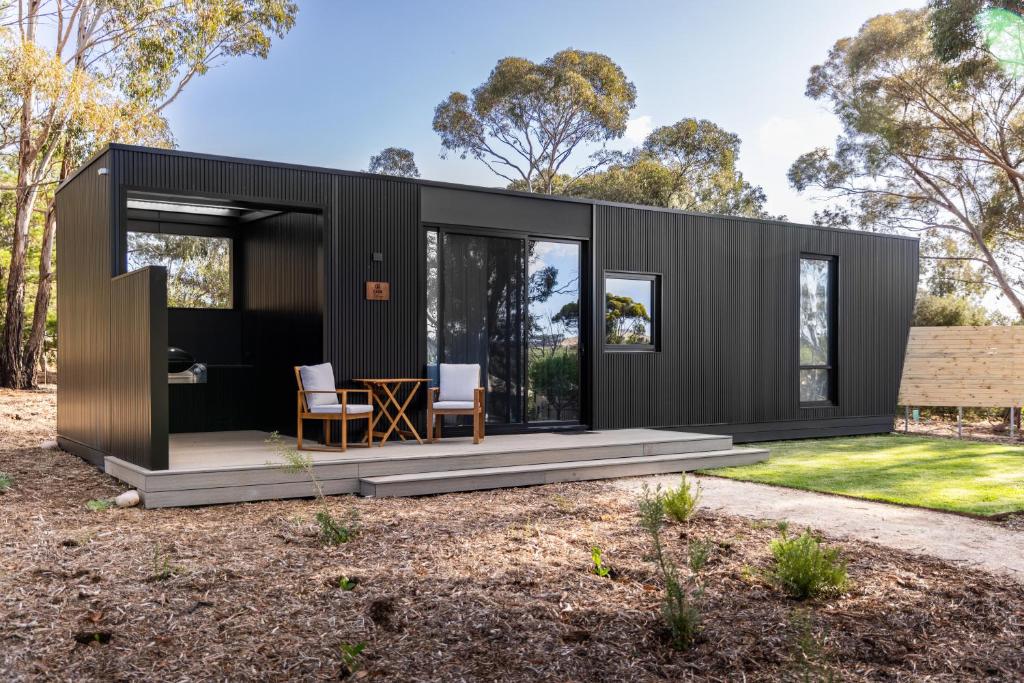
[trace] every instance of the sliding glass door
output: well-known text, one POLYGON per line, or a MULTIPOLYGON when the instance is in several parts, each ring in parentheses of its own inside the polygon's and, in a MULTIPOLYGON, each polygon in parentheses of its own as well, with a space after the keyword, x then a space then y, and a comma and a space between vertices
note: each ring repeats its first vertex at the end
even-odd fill
POLYGON ((427 231, 427 364, 430 377, 437 380, 437 363, 479 363, 487 391, 487 423, 510 425, 550 422, 578 422, 580 418, 580 243, 482 234, 445 229, 427 231))

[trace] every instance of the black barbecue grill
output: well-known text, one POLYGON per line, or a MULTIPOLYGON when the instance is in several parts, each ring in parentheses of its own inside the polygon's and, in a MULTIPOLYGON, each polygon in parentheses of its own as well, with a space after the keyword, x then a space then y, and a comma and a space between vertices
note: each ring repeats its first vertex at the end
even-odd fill
POLYGON ((194 384, 207 383, 207 369, 205 364, 197 363, 192 355, 184 349, 173 347, 168 347, 168 384, 194 384))

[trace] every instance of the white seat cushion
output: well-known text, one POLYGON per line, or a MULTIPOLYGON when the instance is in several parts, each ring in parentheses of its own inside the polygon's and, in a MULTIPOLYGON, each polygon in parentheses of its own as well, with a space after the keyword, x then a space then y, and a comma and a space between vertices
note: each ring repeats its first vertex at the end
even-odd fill
POLYGON ((318 406, 335 405, 339 403, 337 394, 335 392, 335 384, 332 366, 329 362, 317 365, 300 367, 300 375, 304 391, 327 391, 331 393, 310 393, 304 394, 307 405, 312 412, 318 406))
POLYGON ((446 410, 461 409, 470 410, 474 408, 474 401, 438 401, 432 404, 435 410, 446 410))
POLYGON ((454 401, 473 402, 475 389, 480 386, 480 366, 476 364, 449 364, 441 363, 439 370, 440 387, 439 396, 439 401, 443 402, 454 401))
MULTIPOLYGON (((342 405, 338 404, 333 405, 322 405, 311 407, 310 412, 322 414, 341 414, 342 405)), ((361 404, 349 404, 345 406, 345 414, 363 414, 372 413, 373 409, 371 405, 361 404)))

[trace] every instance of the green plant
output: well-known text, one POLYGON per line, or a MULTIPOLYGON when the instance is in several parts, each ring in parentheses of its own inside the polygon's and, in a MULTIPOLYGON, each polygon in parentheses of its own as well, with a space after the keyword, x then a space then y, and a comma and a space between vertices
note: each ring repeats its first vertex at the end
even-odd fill
POLYGON ((774 582, 793 596, 802 599, 831 592, 835 593, 842 592, 846 587, 848 578, 845 560, 841 558, 838 549, 827 549, 822 547, 820 539, 807 531, 797 537, 789 537, 784 530, 780 538, 772 541, 771 548, 775 563, 770 575, 774 582))
POLYGON ((265 442, 275 448, 284 461, 280 467, 291 474, 305 474, 313 486, 316 500, 320 507, 314 518, 319 529, 321 542, 330 545, 336 545, 349 542, 358 534, 358 516, 355 510, 350 510, 345 520, 334 517, 331 512, 321 484, 315 473, 314 463, 311 457, 288 446, 282 441, 279 432, 273 432, 265 442))
POLYGON ((350 511, 347 520, 342 520, 333 516, 326 508, 317 512, 315 517, 320 533, 321 540, 328 545, 338 545, 351 541, 357 533, 357 516, 355 511, 350 511))
POLYGON ((612 571, 610 567, 606 566, 603 562, 601 549, 597 546, 593 546, 591 549, 591 554, 593 566, 592 570, 594 574, 600 577, 608 577, 612 571))
MULTIPOLYGON (((645 485, 638 505, 641 526, 651 538, 653 552, 652 557, 665 583, 665 596, 662 603, 662 616, 669 630, 673 646, 679 649, 685 649, 692 645, 700 626, 700 614, 686 586, 680 581, 676 565, 666 553, 661 536, 665 513, 664 499, 659 489, 653 492, 645 485)), ((697 597, 700 593, 699 588, 694 591, 697 597)))
POLYGON ((114 501, 109 499, 93 499, 86 502, 86 508, 93 512, 104 511, 110 509, 115 505, 114 501))
POLYGON ((362 668, 361 656, 366 646, 364 642, 352 644, 343 641, 340 645, 341 657, 345 675, 350 675, 354 674, 362 668))
POLYGON ((701 496, 700 484, 691 485, 683 473, 680 484, 677 488, 670 488, 663 494, 664 510, 667 515, 679 522, 685 522, 689 520, 695 511, 701 496))
POLYGON ((358 580, 343 576, 338 577, 338 588, 344 591, 350 591, 354 590, 358 583, 358 580))
POLYGON ((160 581, 164 581, 181 572, 181 568, 172 564, 168 555, 162 552, 158 543, 154 548, 153 558, 152 562, 153 566, 152 580, 160 581))
POLYGON ((13 484, 13 480, 8 474, 4 472, 0 472, 0 493, 6 492, 13 484))
POLYGON ((796 635, 794 639, 794 662, 797 678, 805 683, 830 683, 835 680, 834 674, 823 661, 823 644, 824 636, 819 637, 815 635, 812 621, 809 614, 803 611, 798 611, 791 617, 791 624, 796 630, 796 635))
POLYGON ((706 564, 710 555, 712 543, 700 540, 692 540, 687 547, 687 555, 688 565, 691 571, 696 574, 700 572, 706 564))

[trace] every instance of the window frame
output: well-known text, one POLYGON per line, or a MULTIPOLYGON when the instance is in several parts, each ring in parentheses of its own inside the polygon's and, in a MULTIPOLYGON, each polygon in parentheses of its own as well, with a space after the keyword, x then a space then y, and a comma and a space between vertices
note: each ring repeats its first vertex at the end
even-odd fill
POLYGON ((215 226, 193 225, 179 225, 138 220, 129 221, 124 231, 125 247, 125 271, 130 272, 127 267, 128 251, 127 244, 131 233, 178 236, 211 239, 226 239, 228 243, 228 282, 229 284, 227 306, 204 306, 192 307, 167 305, 168 310, 199 311, 230 311, 236 309, 237 305, 236 291, 238 287, 236 280, 238 273, 236 266, 236 240, 233 231, 215 226))
POLYGON ((796 345, 797 367, 796 387, 798 403, 801 409, 807 408, 838 407, 838 315, 839 255, 801 252, 799 256, 797 271, 797 298, 796 302, 797 314, 796 345), (802 263, 806 260, 824 261, 829 265, 828 274, 827 314, 828 352, 827 362, 823 364, 804 364, 800 361, 802 313, 801 301, 802 293, 802 263), (800 394, 802 374, 806 370, 826 370, 828 386, 827 399, 819 401, 804 401, 800 394))
POLYGON ((602 273, 600 297, 600 338, 603 351, 612 353, 623 352, 639 352, 656 353, 661 351, 661 326, 662 296, 661 273, 640 271, 606 270, 602 273), (608 279, 620 279, 646 281, 651 282, 651 344, 608 344, 606 329, 607 301, 607 283, 608 279))

